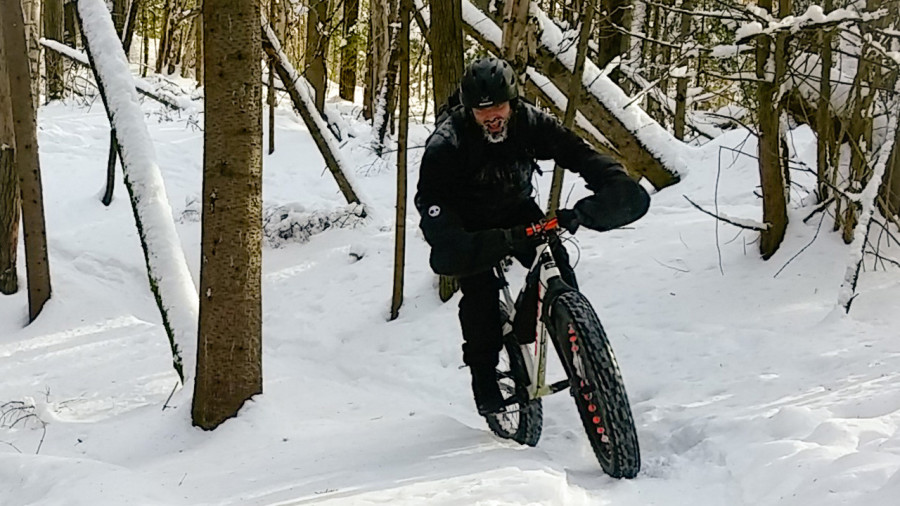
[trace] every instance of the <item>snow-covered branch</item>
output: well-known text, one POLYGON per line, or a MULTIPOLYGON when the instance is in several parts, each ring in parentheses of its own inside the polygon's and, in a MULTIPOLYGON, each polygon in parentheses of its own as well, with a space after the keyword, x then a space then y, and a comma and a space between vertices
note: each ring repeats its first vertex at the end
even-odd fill
POLYGON ((128 190, 148 270, 149 281, 161 313, 163 323, 172 346, 174 365, 185 383, 193 377, 196 355, 196 337, 199 309, 197 290, 191 277, 176 229, 161 173, 157 164, 155 152, 140 106, 136 89, 121 42, 117 35, 108 9, 102 0, 78 0, 78 14, 86 43, 87 53, 111 123, 117 136, 125 183, 128 190))

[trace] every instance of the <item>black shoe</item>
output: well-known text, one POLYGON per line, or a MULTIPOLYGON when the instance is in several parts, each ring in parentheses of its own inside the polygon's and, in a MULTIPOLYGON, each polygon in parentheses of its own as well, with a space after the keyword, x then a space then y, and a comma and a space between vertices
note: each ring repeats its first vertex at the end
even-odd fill
POLYGON ((504 400, 500 391, 496 369, 493 367, 488 368, 484 367, 471 367, 472 379, 472 386, 478 413, 483 416, 500 412, 504 410, 504 400))

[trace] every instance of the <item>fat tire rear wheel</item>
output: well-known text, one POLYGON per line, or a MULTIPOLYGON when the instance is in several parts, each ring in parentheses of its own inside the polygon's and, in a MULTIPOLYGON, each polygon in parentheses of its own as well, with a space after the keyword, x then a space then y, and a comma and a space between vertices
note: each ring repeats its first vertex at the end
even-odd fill
POLYGON ((570 373, 571 391, 593 451, 604 472, 613 478, 633 478, 638 474, 641 464, 638 440, 631 410, 620 371, 613 351, 598 317, 588 301, 581 293, 572 291, 560 295, 554 303, 550 327, 559 351, 561 351, 570 373))
POLYGON ((528 400, 527 386, 529 380, 524 358, 521 347, 513 336, 507 336, 500 357, 497 372, 498 383, 504 400, 519 399, 511 404, 507 405, 504 411, 484 416, 488 426, 493 433, 502 438, 509 439, 528 446, 536 446, 541 436, 543 420, 542 404, 540 399, 528 400))

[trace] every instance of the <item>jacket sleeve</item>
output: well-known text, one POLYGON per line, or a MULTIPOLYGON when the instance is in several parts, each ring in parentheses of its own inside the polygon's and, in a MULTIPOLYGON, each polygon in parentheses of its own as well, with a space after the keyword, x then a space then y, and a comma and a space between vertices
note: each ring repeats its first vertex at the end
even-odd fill
POLYGON ((454 187, 453 174, 457 158, 452 147, 440 142, 434 142, 430 139, 422 159, 415 203, 421 217, 420 226, 426 240, 431 247, 430 264, 434 272, 445 275, 464 276, 489 270, 512 251, 510 232, 501 228, 470 232, 465 229, 461 218, 454 207, 454 202, 450 193, 454 187))
POLYGON ((647 212, 650 202, 649 195, 640 184, 629 177, 622 166, 612 157, 599 153, 569 129, 564 127, 556 118, 533 108, 529 120, 536 150, 535 157, 539 159, 554 159, 559 165, 580 175, 594 195, 576 204, 583 217, 583 225, 595 230, 604 231, 620 227, 637 220, 647 212))

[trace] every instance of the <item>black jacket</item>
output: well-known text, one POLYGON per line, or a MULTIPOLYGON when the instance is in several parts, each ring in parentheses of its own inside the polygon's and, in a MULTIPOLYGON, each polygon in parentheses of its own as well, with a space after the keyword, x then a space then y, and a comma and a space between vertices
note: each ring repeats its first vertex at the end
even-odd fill
POLYGON ((650 201, 647 193, 631 179, 614 159, 597 152, 570 130, 563 127, 556 118, 518 100, 513 107, 507 139, 500 143, 489 143, 469 112, 461 107, 453 108, 439 123, 427 141, 421 165, 415 204, 421 216, 420 226, 428 243, 432 246, 431 266, 436 273, 450 275, 468 275, 487 270, 513 251, 508 227, 531 224, 535 217, 522 215, 528 203, 533 203, 532 175, 538 167, 535 161, 553 159, 561 166, 581 175, 592 191, 605 194, 606 206, 592 206, 596 215, 590 228, 604 230, 630 223, 645 213, 650 201))

